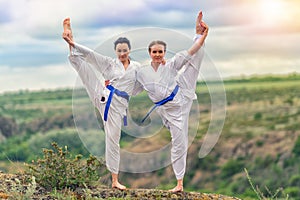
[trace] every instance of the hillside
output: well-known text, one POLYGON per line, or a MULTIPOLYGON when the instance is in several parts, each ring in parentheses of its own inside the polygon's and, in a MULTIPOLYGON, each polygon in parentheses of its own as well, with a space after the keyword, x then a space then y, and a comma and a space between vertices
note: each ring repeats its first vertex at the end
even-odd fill
MULTIPOLYGON (((238 197, 244 199, 252 199, 257 197, 255 193, 251 188, 248 179, 243 168, 248 170, 254 184, 261 189, 263 194, 269 197, 278 191, 277 196, 284 198, 288 193, 290 198, 296 198, 300 196, 300 177, 299 173, 300 155, 300 76, 296 74, 287 76, 253 77, 227 80, 223 81, 226 91, 226 118, 222 133, 217 143, 211 152, 205 158, 199 158, 198 154, 208 128, 211 117, 211 109, 210 94, 205 84, 200 82, 197 87, 198 102, 201 116, 197 133, 189 149, 187 171, 185 179, 185 192, 192 191, 202 193, 215 193, 238 197)), ((2 94, 0 100, 0 161, 0 170, 9 173, 14 173, 23 167, 15 162, 29 162, 41 154, 41 149, 49 147, 51 141, 56 141, 61 145, 68 146, 72 153, 86 156, 90 153, 82 143, 75 128, 72 107, 72 90, 64 89, 53 91, 40 91, 36 92, 22 91, 15 93, 2 94), (14 171, 8 170, 11 166, 7 160, 13 161, 14 171)), ((123 183, 133 188, 155 188, 159 190, 165 190, 174 186, 174 175, 170 166, 155 171, 139 174, 121 172, 120 177, 123 183)), ((121 147, 131 152, 149 152, 159 148, 171 140, 167 130, 163 129, 159 134, 145 139, 132 137, 123 133, 121 140, 121 147)), ((131 111, 139 118, 148 110, 142 106, 148 104, 143 95, 138 97, 131 111)), ((99 130, 90 130, 85 133, 92 137, 99 130)), ((94 127, 93 121, 87 120, 86 127, 94 127)), ((82 94, 82 101, 78 95, 79 100, 85 104, 86 100, 82 94)), ((83 114, 82 118, 90 119, 91 116, 83 114)), ((104 181, 104 185, 109 185, 108 181, 104 181)), ((92 138, 90 142, 94 142, 92 138)))

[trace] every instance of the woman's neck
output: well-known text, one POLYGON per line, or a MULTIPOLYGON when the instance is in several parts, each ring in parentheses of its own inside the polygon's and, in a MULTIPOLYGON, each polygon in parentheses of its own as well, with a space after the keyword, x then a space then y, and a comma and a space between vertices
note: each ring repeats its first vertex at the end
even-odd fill
POLYGON ((129 58, 128 60, 122 61, 122 63, 124 67, 125 71, 127 69, 130 63, 130 62, 129 58))
POLYGON ((159 66, 160 66, 161 63, 155 62, 151 62, 151 65, 155 71, 157 71, 159 66))

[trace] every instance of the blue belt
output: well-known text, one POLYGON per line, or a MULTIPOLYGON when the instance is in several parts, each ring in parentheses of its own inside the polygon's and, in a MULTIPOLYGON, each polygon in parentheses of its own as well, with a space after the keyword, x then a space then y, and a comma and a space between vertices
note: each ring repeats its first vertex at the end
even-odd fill
POLYGON ((159 106, 163 105, 169 101, 172 101, 177 93, 179 88, 179 87, 177 84, 175 88, 172 92, 168 97, 158 102, 157 101, 153 107, 152 107, 141 121, 142 124, 145 120, 146 120, 153 110, 157 108, 159 106))
MULTIPOLYGON (((125 98, 128 102, 129 100, 129 96, 126 92, 122 91, 119 90, 115 88, 111 85, 107 85, 106 88, 110 90, 110 93, 108 99, 106 103, 104 114, 104 121, 107 121, 108 112, 110 107, 111 102, 114 94, 117 94, 115 95, 125 98)), ((124 116, 124 126, 127 126, 127 116, 124 116)))

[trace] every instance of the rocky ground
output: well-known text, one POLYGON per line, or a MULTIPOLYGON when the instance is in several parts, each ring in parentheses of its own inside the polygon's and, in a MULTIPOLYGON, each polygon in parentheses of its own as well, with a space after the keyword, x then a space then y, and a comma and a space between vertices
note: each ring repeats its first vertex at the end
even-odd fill
POLYGON ((24 182, 24 176, 21 175, 7 174, 0 172, 0 199, 28 199, 43 200, 66 199, 132 199, 147 200, 154 199, 159 199, 163 200, 172 199, 182 199, 215 200, 239 200, 238 198, 232 197, 216 194, 210 194, 191 192, 187 192, 171 193, 167 191, 163 190, 151 189, 130 189, 123 191, 115 189, 106 188, 100 187, 84 188, 86 189, 79 188, 74 191, 67 190, 65 191, 48 192, 43 188, 33 183, 29 184, 24 182))

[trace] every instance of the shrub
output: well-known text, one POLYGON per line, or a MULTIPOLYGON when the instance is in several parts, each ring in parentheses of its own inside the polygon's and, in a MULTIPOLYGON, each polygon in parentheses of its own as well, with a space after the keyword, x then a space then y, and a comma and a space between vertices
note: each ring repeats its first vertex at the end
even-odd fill
POLYGON ((28 170, 25 172, 28 174, 35 177, 37 183, 49 190, 56 189, 60 190, 68 188, 71 189, 75 189, 79 187, 86 187, 86 185, 90 185, 93 181, 97 181, 100 177, 99 173, 102 166, 103 166, 102 162, 98 161, 96 157, 91 156, 87 159, 85 164, 81 159, 83 157, 79 154, 72 158, 66 146, 63 150, 63 148, 59 147, 56 143, 52 143, 54 150, 48 149, 43 149, 43 159, 38 159, 35 163, 33 160, 33 165, 28 165, 28 170))
POLYGON ((289 186, 291 186, 300 187, 300 175, 298 174, 294 175, 289 179, 289 186))
POLYGON ((300 136, 299 136, 296 141, 292 151, 296 156, 299 156, 300 154, 300 136))
POLYGON ((79 154, 83 156, 84 158, 88 158, 90 154, 84 146, 81 139, 75 129, 70 129, 66 128, 68 129, 57 130, 53 130, 46 132, 42 132, 35 134, 29 138, 26 142, 31 152, 25 161, 29 162, 38 158, 42 156, 43 154, 44 153, 39 151, 43 148, 52 148, 51 143, 55 142, 58 146, 68 146, 68 148, 72 149, 72 153, 75 155, 79 154))
POLYGON ((294 197, 299 197, 300 195, 300 188, 298 187, 288 187, 284 189, 284 192, 287 194, 289 194, 289 196, 294 197))
POLYGON ((244 163, 240 160, 232 160, 234 159, 230 160, 222 167, 221 172, 221 177, 224 178, 229 178, 234 175, 234 174, 239 173, 241 172, 244 166, 244 163))
POLYGON ((261 112, 257 112, 256 114, 255 112, 254 119, 254 120, 258 120, 262 119, 262 113, 261 112))
POLYGON ((249 174, 246 168, 244 168, 245 173, 249 183, 252 189, 255 193, 258 199, 262 200, 273 199, 278 199, 280 195, 281 196, 282 196, 286 199, 290 198, 289 197, 289 195, 285 189, 283 192, 283 188, 278 188, 275 192, 269 191, 271 190, 267 187, 265 187, 266 191, 267 192, 262 192, 258 186, 255 187, 249 174))

